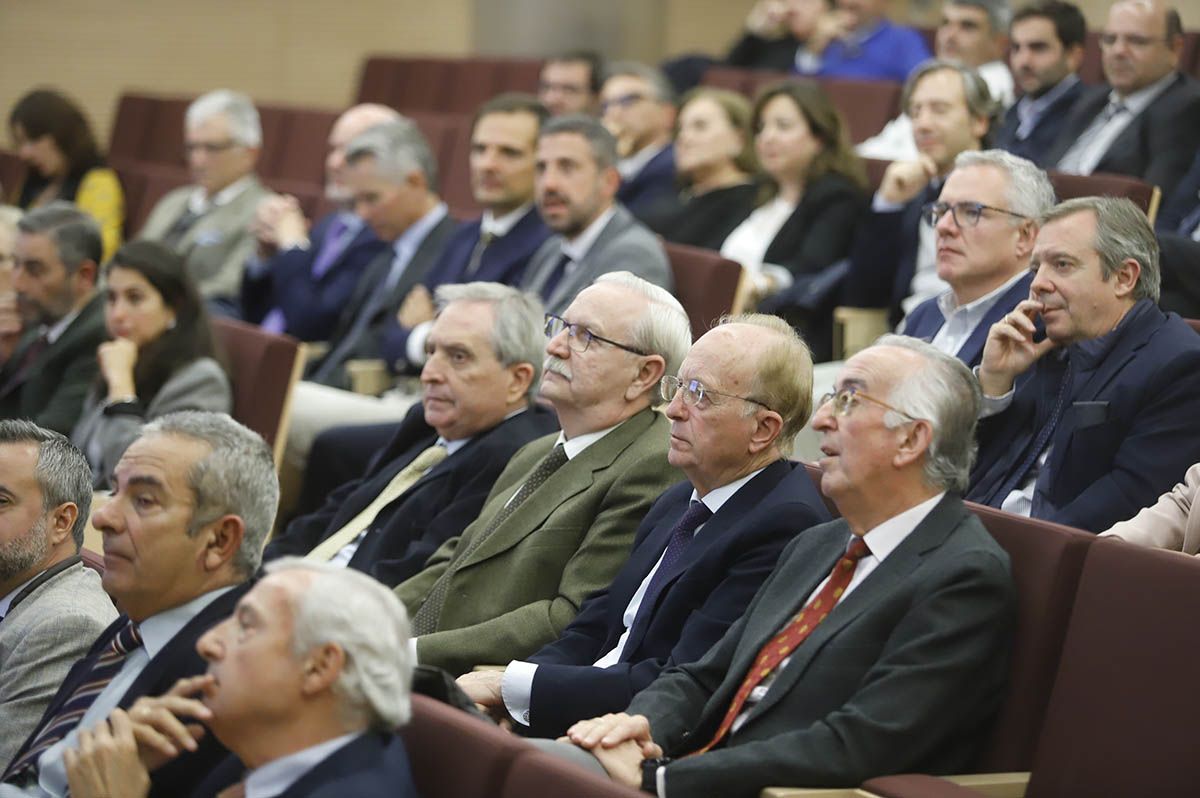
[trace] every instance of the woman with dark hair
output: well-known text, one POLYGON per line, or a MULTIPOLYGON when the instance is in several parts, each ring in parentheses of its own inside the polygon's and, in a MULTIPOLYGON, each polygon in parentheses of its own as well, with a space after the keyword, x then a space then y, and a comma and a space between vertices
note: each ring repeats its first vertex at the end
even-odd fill
POLYGON ((674 142, 677 175, 682 189, 677 201, 647 214, 646 223, 668 241, 716 250, 741 220, 745 207, 753 202, 757 189, 752 179, 756 168, 749 129, 751 107, 741 94, 722 89, 698 88, 686 94, 679 107, 674 142))
POLYGON ((51 90, 41 89, 25 94, 10 111, 9 126, 17 154, 30 167, 26 179, 12 198, 13 203, 24 209, 31 209, 59 199, 73 202, 100 223, 104 245, 104 259, 111 257, 121 243, 125 212, 123 192, 115 172, 107 167, 86 119, 80 109, 63 95, 51 90))
POLYGON ((752 277, 748 301, 765 311, 781 315, 801 330, 813 351, 814 360, 829 360, 832 347, 832 311, 840 285, 841 266, 834 266, 848 256, 858 220, 867 206, 867 180, 864 166, 851 147, 845 123, 825 93, 817 84, 785 82, 769 86, 756 98, 752 118, 756 152, 766 182, 755 206, 744 208, 744 220, 721 245, 721 254, 742 264, 752 277))
POLYGON ((111 471, 128 445, 136 438, 143 424, 161 415, 180 410, 202 410, 228 413, 232 407, 231 386, 218 356, 205 305, 187 274, 183 259, 157 242, 139 240, 124 245, 105 267, 106 326, 112 339, 98 347, 100 376, 84 404, 81 417, 71 435, 72 442, 82 450, 92 466, 96 487, 105 487, 111 471))

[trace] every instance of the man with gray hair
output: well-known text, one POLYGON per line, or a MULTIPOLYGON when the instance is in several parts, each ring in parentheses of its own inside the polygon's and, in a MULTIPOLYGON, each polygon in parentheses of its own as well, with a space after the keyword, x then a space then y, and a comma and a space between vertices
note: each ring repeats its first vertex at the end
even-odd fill
POLYGON ((74 662, 84 656, 95 640, 118 615, 101 587, 99 574, 83 565, 79 555, 92 497, 91 474, 86 458, 61 435, 24 420, 0 420, 0 491, 5 507, 0 527, 0 681, 0 769, 7 768, 19 747, 34 728, 74 662))
POLYGON ((94 731, 80 733, 80 749, 66 752, 72 798, 134 798, 150 794, 148 769, 187 750, 203 732, 201 726, 185 727, 185 721, 202 721, 233 755, 194 792, 206 796, 242 781, 247 795, 340 795, 376 798, 417 798, 405 745, 394 731, 410 717, 410 691, 413 663, 407 649, 409 626, 404 607, 388 589, 366 576, 326 564, 289 558, 267 565, 265 577, 240 599, 232 615, 203 634, 195 647, 208 664, 206 674, 180 681, 164 697, 140 700, 128 713, 118 709, 94 731))
POLYGON ((665 74, 659 69, 635 62, 627 61, 610 64, 600 94, 601 121, 616 140, 618 157, 617 168, 621 178, 621 184, 616 199, 636 216, 643 218, 677 193, 674 149, 672 143, 676 112, 674 89, 665 74))
POLYGON ((18 223, 12 283, 24 333, 13 352, 0 367, 0 418, 27 418, 44 427, 69 435, 78 420, 86 394, 95 381, 98 372, 97 349, 107 336, 104 324, 104 301, 96 290, 102 247, 101 231, 93 219, 70 203, 57 201, 29 212, 18 223))
POLYGON ((971 478, 970 499, 1021 514, 1099 532, 1131 516, 1176 484, 1190 465, 1200 459, 1200 420, 1188 410, 1200 399, 1200 340, 1180 317, 1157 308, 1160 285, 1158 244, 1145 214, 1127 199, 1088 197, 1063 202, 1044 215, 1030 264, 1035 273, 1030 296, 990 329, 977 375, 985 397, 979 434, 980 458, 971 478), (1039 318, 1045 329, 1044 339, 1036 329, 1039 318))
POLYGON ((193 183, 170 192, 156 204, 138 236, 160 241, 184 257, 190 275, 214 311, 228 316, 237 306, 244 265, 254 251, 255 239, 250 229, 258 203, 270 194, 253 173, 262 142, 261 122, 252 101, 244 94, 222 89, 198 97, 186 110, 184 147, 193 183))
POLYGON ((638 524, 658 495, 679 478, 667 459, 667 421, 652 408, 661 401, 659 379, 676 371, 692 340, 687 314, 669 292, 627 272, 608 273, 580 293, 563 314, 545 314, 546 356, 540 395, 555 410, 563 432, 538 438, 518 451, 500 475, 476 519, 429 558, 422 569, 395 589, 413 615, 414 647, 421 663, 439 666, 458 676, 480 664, 504 663, 527 656, 557 638, 588 595, 607 586, 626 559, 638 524))
POLYGON ((535 199, 545 225, 555 232, 532 256, 520 287, 540 294, 548 312, 561 314, 581 290, 605 273, 623 269, 669 290, 672 284, 671 272, 663 247, 655 235, 615 201, 621 178, 616 168, 617 142, 599 121, 585 116, 571 115, 552 119, 541 128, 536 157, 535 199))
POLYGON ((392 587, 420 571, 429 556, 476 518, 498 476, 521 446, 557 428, 552 412, 532 401, 541 373, 544 322, 538 298, 493 282, 440 285, 434 296, 440 307, 426 342, 428 356, 421 374, 423 398, 396 428, 366 427, 366 436, 391 434, 390 440, 374 454, 365 474, 336 488, 316 511, 293 520, 266 550, 267 559, 291 553, 364 571, 392 587))
POLYGON ((541 737, 557 737, 576 721, 623 708, 670 663, 683 664, 700 659, 741 616, 790 539, 830 517, 803 464, 787 459, 795 433, 807 424, 811 408, 811 358, 807 347, 789 323, 773 315, 749 314, 726 318, 692 345, 677 374, 666 375, 660 383, 671 428, 668 461, 684 473, 688 480, 665 491, 641 522, 633 551, 608 588, 588 598, 575 619, 556 640, 526 659, 510 662, 503 671, 479 671, 463 675, 458 682, 476 703, 541 737))
MULTIPOLYGON (((986 84, 990 95, 1002 108, 1007 108, 1014 100, 1014 78, 1005 60, 1008 27, 1012 14, 1008 0, 943 0, 940 23, 936 30, 935 57, 973 69, 986 84)), ((886 124, 882 131, 856 146, 859 156, 884 160, 914 160, 920 156, 914 141, 912 120, 905 112, 886 124)))
MULTIPOLYGON (((203 672, 204 662, 195 652, 196 640, 212 625, 227 617, 259 567, 263 545, 272 526, 278 499, 278 483, 270 449, 259 436, 223 414, 189 411, 165 415, 146 425, 115 466, 112 498, 93 513, 93 524, 103 535, 104 557, 103 587, 122 614, 70 670, 47 710, 1 778, 0 796, 64 796, 68 788, 63 751, 76 746, 79 730, 93 727, 115 709, 129 707, 139 696, 164 694, 178 679, 203 672)), ((183 796, 225 753, 219 743, 208 736, 188 753, 153 773, 153 796, 183 796)))
POLYGON ((912 122, 914 138, 919 155, 916 159, 891 162, 872 200, 870 213, 862 220, 852 249, 846 285, 846 304, 855 307, 888 308, 890 323, 895 324, 920 303, 943 292, 948 286, 937 276, 935 231, 921 221, 924 206, 935 201, 960 152, 981 149, 996 109, 986 85, 974 70, 951 61, 931 60, 920 65, 907 80, 902 96, 902 106, 912 122))
POLYGON ((767 786, 853 787, 874 776, 899 772, 956 773, 970 766, 985 740, 1003 692, 1016 603, 1008 557, 961 500, 974 452, 973 435, 980 390, 963 363, 917 339, 887 335, 846 362, 831 393, 821 400, 812 424, 822 434, 822 492, 836 503, 842 518, 803 532, 784 552, 741 620, 698 662, 668 668, 621 713, 578 723, 568 731, 569 740, 590 752, 614 779, 662 796, 705 795, 754 796, 767 786))
POLYGON ((1029 161, 1000 150, 960 152, 936 202, 926 207, 924 222, 935 229, 937 275, 951 287, 916 307, 903 321, 904 334, 931 341, 935 347, 958 358, 971 367, 979 364, 989 327, 1027 297, 1033 276, 1028 267, 1040 219, 1056 201, 1048 176, 1029 161))

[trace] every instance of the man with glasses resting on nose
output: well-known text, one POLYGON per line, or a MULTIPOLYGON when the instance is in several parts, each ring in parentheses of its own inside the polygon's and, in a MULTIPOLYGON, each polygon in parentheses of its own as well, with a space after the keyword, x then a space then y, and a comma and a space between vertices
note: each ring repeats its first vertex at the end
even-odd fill
POLYGON ((635 694, 651 683, 666 666, 697 661, 744 612, 757 589, 769 575, 784 546, 796 535, 830 517, 804 467, 787 459, 795 433, 807 423, 811 406, 811 360, 807 347, 788 323, 774 316, 748 315, 727 318, 693 345, 677 374, 662 378, 661 391, 671 425, 669 459, 688 479, 664 492, 640 524, 633 553, 608 588, 587 598, 575 619, 556 640, 524 661, 511 661, 504 670, 467 673, 458 682, 477 703, 499 718, 511 718, 517 729, 538 737, 557 737, 578 720, 624 709, 635 694))
POLYGON ((578 723, 568 731, 570 757, 604 770, 615 780, 663 796, 752 798, 767 786, 854 787, 871 777, 898 772, 962 773, 986 739, 1005 681, 1015 598, 1007 557, 961 500, 974 452, 973 433, 980 400, 977 384, 963 363, 914 338, 886 336, 845 363, 832 394, 819 404, 812 425, 822 434, 822 492, 836 503, 842 518, 804 531, 789 545, 743 615, 701 659, 668 668, 621 712, 578 723))
POLYGON ((1054 204, 1054 191, 1046 174, 1029 161, 1000 150, 960 152, 936 202, 924 207, 924 221, 936 230, 936 273, 950 288, 917 306, 903 321, 902 333, 929 341, 941 351, 957 357, 971 368, 979 364, 989 328, 1028 296, 1033 276, 1028 267, 1038 229, 1038 218, 1054 204))
POLYGON ((665 373, 675 374, 691 342, 689 321, 681 306, 667 291, 629 273, 612 272, 580 292, 560 316, 547 316, 546 358, 540 396, 556 411, 562 432, 536 439, 517 452, 497 479, 477 519, 428 558, 424 568, 395 589, 412 614, 415 651, 420 663, 438 666, 458 676, 479 664, 504 663, 527 656, 558 637, 588 595, 607 586, 628 556, 638 523, 661 492, 679 479, 667 460, 667 420, 651 408, 659 399, 659 382, 665 373))

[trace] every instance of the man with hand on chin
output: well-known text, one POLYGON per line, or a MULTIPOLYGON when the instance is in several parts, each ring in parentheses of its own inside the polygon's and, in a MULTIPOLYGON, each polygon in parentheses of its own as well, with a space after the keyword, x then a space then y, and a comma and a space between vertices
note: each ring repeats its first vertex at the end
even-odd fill
POLYGON ((991 327, 977 376, 985 397, 979 432, 980 454, 966 498, 1013 512, 1098 532, 1133 515, 1179 481, 1190 464, 1200 459, 1200 419, 1186 411, 1200 396, 1200 340, 1176 314, 1163 313, 1156 305, 1159 293, 1158 246, 1146 216, 1126 199, 1087 197, 1060 203, 1044 216, 1032 258, 1031 296, 991 327), (1046 329, 1045 340, 1035 336, 1035 318, 1040 315, 1046 329))

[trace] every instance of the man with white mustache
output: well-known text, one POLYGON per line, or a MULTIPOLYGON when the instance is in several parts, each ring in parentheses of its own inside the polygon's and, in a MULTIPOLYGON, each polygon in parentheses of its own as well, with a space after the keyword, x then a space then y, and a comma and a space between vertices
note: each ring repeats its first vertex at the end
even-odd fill
POLYGON ((610 273, 580 293, 561 315, 546 314, 546 365, 540 395, 556 411, 562 432, 533 441, 516 453, 496 481, 477 519, 435 552, 421 571, 395 588, 413 617, 414 646, 420 664, 436 665, 458 676, 478 665, 522 659, 558 637, 588 595, 607 587, 628 556, 638 525, 657 496, 682 477, 667 461, 669 423, 651 407, 662 401, 657 384, 665 374, 675 374, 691 343, 690 324, 681 306, 667 291, 629 273, 610 273))
POLYGON ((541 128, 536 155, 535 199, 544 224, 558 235, 550 237, 531 257, 520 287, 540 295, 548 313, 562 314, 579 292, 604 273, 622 269, 670 291, 672 285, 671 272, 663 247, 654 234, 614 200, 621 182, 617 167, 617 145, 614 137, 598 120, 577 114, 553 119, 541 128))

